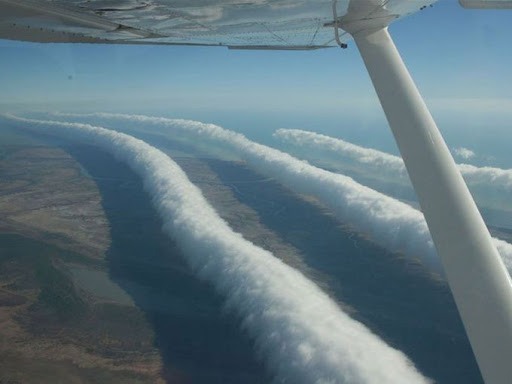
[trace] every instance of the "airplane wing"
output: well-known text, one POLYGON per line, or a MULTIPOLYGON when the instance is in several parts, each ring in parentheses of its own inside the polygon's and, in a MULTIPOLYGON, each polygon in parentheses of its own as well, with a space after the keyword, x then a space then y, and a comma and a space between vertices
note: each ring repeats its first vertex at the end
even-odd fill
MULTIPOLYGON (((344 45, 353 37, 365 64, 400 150, 446 273, 454 297, 484 379, 488 383, 509 383, 512 376, 512 281, 500 257, 475 203, 460 174, 445 142, 403 62, 386 27, 393 21, 429 6, 437 0, 57 0, 0 0, 0 38, 40 42, 62 42, 191 45, 209 45, 243 49, 313 49, 344 45)), ((462 6, 469 8, 510 8, 512 0, 459 0, 462 6)))
MULTIPOLYGON (((351 39, 350 35, 338 27, 338 22, 348 11, 350 0, 112 0, 0 0, 0 38, 5 39, 40 42, 114 43, 123 44, 153 44, 221 46, 243 49, 311 49, 331 47, 344 44, 351 39)), ((398 19, 425 8, 438 0, 372 0, 358 15, 362 20, 370 20, 382 17, 382 9, 386 10, 386 18, 398 19)))

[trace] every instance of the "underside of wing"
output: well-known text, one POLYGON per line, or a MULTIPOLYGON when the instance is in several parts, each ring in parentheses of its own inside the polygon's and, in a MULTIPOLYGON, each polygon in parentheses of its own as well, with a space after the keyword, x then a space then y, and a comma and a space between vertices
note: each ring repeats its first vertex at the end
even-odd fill
MULTIPOLYGON (((338 27, 338 21, 347 14, 350 7, 358 7, 358 0, 66 0, 0 0, 0 38, 6 39, 41 42, 63 42, 192 45, 210 45, 244 49, 312 49, 330 47, 345 43, 351 37, 338 27)), ((368 20, 379 18, 398 19, 425 8, 437 0, 370 0, 365 2, 365 7, 357 11, 357 18, 368 20)))

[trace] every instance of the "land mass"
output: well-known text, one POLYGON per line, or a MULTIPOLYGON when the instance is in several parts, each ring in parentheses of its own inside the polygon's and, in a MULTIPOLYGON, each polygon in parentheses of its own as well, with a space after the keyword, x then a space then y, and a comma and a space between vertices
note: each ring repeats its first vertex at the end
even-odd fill
POLYGON ((108 280, 106 254, 111 242, 110 230, 96 183, 90 178, 76 160, 62 149, 43 143, 18 141, 14 144, 4 141, 0 154, 0 382, 19 383, 91 383, 95 382, 144 383, 163 382, 161 358, 154 342, 152 328, 140 310, 131 303, 94 295, 81 287, 72 271, 83 269, 95 271, 108 280))
MULTIPOLYGON (((187 268, 180 253, 160 230, 161 224, 142 189, 141 182, 107 155, 93 148, 62 143, 60 147, 44 141, 35 141, 30 135, 30 142, 6 140, 0 147, 0 326, 0 382, 41 383, 70 382, 83 383, 234 382, 259 383, 268 381, 264 368, 254 360, 252 341, 242 334, 237 323, 222 311, 222 301, 208 284, 198 281, 187 268), (224 343, 221 360, 217 347, 224 343), (198 345, 202 337, 210 344, 198 345)), ((179 162, 201 185, 207 195, 237 229, 245 231, 252 239, 276 250, 292 264, 301 264, 294 250, 260 224, 256 214, 236 201, 229 188, 224 187, 204 163, 197 159, 183 157, 179 162)))

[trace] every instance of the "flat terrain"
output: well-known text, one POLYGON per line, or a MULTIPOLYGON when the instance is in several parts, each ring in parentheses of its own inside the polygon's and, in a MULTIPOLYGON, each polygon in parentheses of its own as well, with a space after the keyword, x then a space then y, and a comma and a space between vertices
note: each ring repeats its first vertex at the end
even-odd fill
MULTIPOLYGON (((0 145, 0 207, 5 214, 0 225, 0 380, 26 383, 131 383, 266 383, 271 380, 254 352, 253 341, 240 329, 238 319, 223 309, 223 301, 211 286, 192 275, 186 264, 186 259, 174 242, 162 233, 160 220, 155 212, 139 178, 123 164, 117 162, 109 155, 87 145, 11 141, 11 145, 0 145)), ((423 373, 441 383, 481 383, 481 379, 450 293, 445 283, 435 279, 418 263, 403 255, 390 253, 350 230, 350 223, 340 222, 316 201, 295 194, 274 180, 257 174, 241 162, 187 156, 183 147, 158 138, 154 145, 171 155, 233 229, 315 281, 344 309, 391 345, 405 352, 423 373)), ((496 228, 501 235, 510 237, 510 232, 496 228)))
POLYGON ((0 231, 18 233, 29 237, 50 241, 63 248, 68 248, 94 259, 102 259, 109 246, 109 227, 101 205, 101 199, 96 184, 86 176, 77 162, 68 154, 61 149, 44 146, 3 145, 3 155, 0 160, 0 231))
MULTIPOLYGON (((20 135, 0 146, 0 382, 27 383, 153 383, 163 382, 226 383, 268 383, 264 368, 255 360, 252 343, 240 330, 235 319, 226 316, 221 300, 210 286, 196 279, 189 271, 179 250, 160 230, 161 224, 139 179, 123 165, 93 147, 49 143, 20 135)), ((273 248, 297 265, 301 261, 278 238, 260 224, 255 213, 235 200, 229 188, 223 187, 204 163, 192 158, 182 158, 181 164, 193 175, 234 225, 273 248)))
POLYGON ((26 142, 6 136, 0 151, 0 382, 19 383, 152 383, 161 381, 161 357, 154 344, 154 333, 143 313, 128 300, 115 295, 94 295, 79 284, 73 271, 94 271, 119 291, 124 292, 109 279, 106 256, 111 243, 110 227, 102 205, 102 199, 96 184, 70 155, 59 148, 30 140, 26 142))

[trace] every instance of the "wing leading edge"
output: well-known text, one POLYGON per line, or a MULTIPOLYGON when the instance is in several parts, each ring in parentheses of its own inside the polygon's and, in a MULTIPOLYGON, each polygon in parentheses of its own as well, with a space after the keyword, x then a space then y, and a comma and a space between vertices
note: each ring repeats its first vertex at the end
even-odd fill
MULTIPOLYGON (((350 0, 128 0, 0 0, 0 38, 5 39, 40 42, 189 45, 222 46, 241 49, 310 49, 332 47, 346 42, 352 37, 338 27, 338 40, 335 35, 335 28, 342 17, 346 14, 350 4, 350 0)), ((437 0, 371 0, 371 6, 360 16, 365 19, 377 18, 384 8, 395 20, 425 8, 437 0)))

